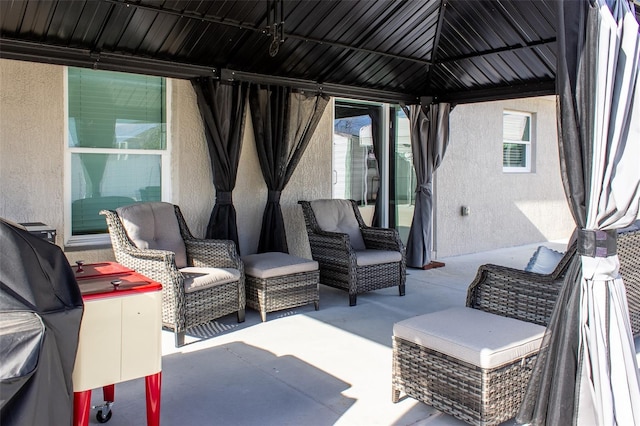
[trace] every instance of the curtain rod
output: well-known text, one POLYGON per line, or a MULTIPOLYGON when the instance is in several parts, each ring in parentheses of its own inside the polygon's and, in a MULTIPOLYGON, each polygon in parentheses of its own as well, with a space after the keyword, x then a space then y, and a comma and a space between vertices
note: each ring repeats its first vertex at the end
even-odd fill
POLYGON ((291 87, 305 91, 324 94, 335 97, 347 97, 360 100, 366 100, 390 103, 398 103, 402 102, 411 104, 419 102, 419 97, 403 93, 364 88, 360 87, 329 83, 320 83, 309 80, 305 80, 286 77, 274 76, 232 70, 222 68, 220 74, 221 80, 228 81, 233 81, 237 80, 260 84, 271 84, 291 87))

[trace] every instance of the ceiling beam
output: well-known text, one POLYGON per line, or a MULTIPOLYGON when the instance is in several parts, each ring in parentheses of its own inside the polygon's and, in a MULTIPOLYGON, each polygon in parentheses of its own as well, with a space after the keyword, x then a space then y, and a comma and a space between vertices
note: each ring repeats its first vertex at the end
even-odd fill
MULTIPOLYGON (((248 23, 225 18, 225 19, 210 15, 205 15, 184 11, 178 11, 164 8, 160 6, 155 6, 137 3, 131 0, 101 0, 105 2, 128 7, 133 7, 156 12, 204 22, 212 23, 260 33, 267 35, 266 28, 259 27, 253 24, 248 23)), ((432 62, 423 59, 358 47, 334 41, 318 39, 285 32, 285 40, 289 39, 329 46, 358 52, 412 62, 428 66, 432 62)))
POLYGON ((556 37, 544 39, 524 44, 520 44, 493 49, 489 50, 451 57, 438 61, 434 61, 434 65, 445 64, 459 61, 467 59, 474 59, 506 52, 511 52, 528 49, 532 49, 551 44, 556 42, 556 37))
MULTIPOLYGON (((438 21, 431 54, 431 63, 433 63, 437 57, 444 20, 444 18, 448 4, 448 0, 441 0, 441 6, 438 15, 438 21)), ((428 73, 428 81, 431 83, 433 74, 433 67, 430 65, 428 73)))

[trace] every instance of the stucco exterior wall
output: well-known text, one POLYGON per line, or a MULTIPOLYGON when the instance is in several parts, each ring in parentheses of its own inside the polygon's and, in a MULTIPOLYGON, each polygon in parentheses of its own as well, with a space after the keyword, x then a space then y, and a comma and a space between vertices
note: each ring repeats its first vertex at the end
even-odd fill
MULTIPOLYGON (((63 92, 63 67, 6 60, 0 60, 0 216, 17 222, 27 222, 38 221, 46 223, 61 231, 63 223, 62 207, 63 199, 63 162, 64 146, 62 142, 64 131, 64 98, 59 95, 63 92)), ((63 242, 59 235, 57 243, 63 242)))
MULTIPOLYGON (((436 229, 434 250, 442 257, 540 241, 567 238, 573 227, 561 184, 558 159, 554 101, 539 98, 456 106, 451 117, 451 139, 444 161, 435 175, 436 229), (505 108, 534 113, 534 164, 532 174, 507 174, 502 172, 502 112, 505 108), (460 216, 462 205, 470 207, 470 216, 460 216)), ((64 67, 0 59, 0 216, 18 222, 42 221, 57 229, 57 244, 64 247, 64 90, 64 67)), ((203 237, 215 197, 204 134, 193 88, 187 80, 172 80, 170 94, 171 201, 179 205, 194 235, 203 237)), ((282 195, 281 200, 290 252, 303 257, 311 257, 301 210, 296 201, 331 197, 331 159, 334 103, 332 99, 325 112, 303 158, 282 195)), ((247 110, 243 144, 236 187, 233 193, 237 214, 241 255, 256 253, 267 191, 259 166, 250 116, 247 110)), ((81 259, 87 262, 113 260, 111 248, 96 250, 66 251, 70 261, 81 259)))
MULTIPOLYGON (((204 236, 215 197, 205 138, 194 91, 188 81, 173 80, 172 159, 173 189, 173 200, 180 206, 194 236, 204 236)), ((331 155, 332 115, 333 103, 327 107, 303 158, 281 196, 281 202, 290 254, 311 258, 303 217, 297 201, 302 199, 331 198, 331 155)), ((245 112, 245 126, 239 168, 233 197, 239 231, 239 243, 241 255, 251 254, 257 251, 263 213, 268 191, 260 168, 250 115, 248 108, 245 112)))
POLYGON ((183 80, 171 80, 171 141, 171 202, 180 206, 182 212, 193 235, 197 237, 204 236, 214 198, 214 192, 208 152, 204 136, 200 113, 197 106, 196 95, 189 81, 183 80))
POLYGON ((451 115, 451 136, 444 160, 435 174, 436 232, 436 242, 435 249, 438 257, 457 255, 548 240, 558 240, 568 238, 574 227, 561 182, 556 130, 555 97, 546 97, 462 105, 456 106, 451 115), (502 114, 505 109, 533 113, 532 173, 503 173, 502 168, 502 114), (461 206, 468 206, 471 212, 468 216, 461 216, 461 206))
MULTIPOLYGON (((65 100, 64 67, 1 59, 0 64, 0 217, 17 222, 43 222, 57 229, 57 244, 64 247, 64 134, 65 100)), ((194 235, 200 237, 204 235, 215 197, 207 149, 194 91, 189 81, 171 80, 170 102, 171 202, 179 205, 194 235)), ((332 114, 332 103, 327 108, 303 158, 281 198, 290 252, 299 256, 310 257, 304 222, 297 200, 330 197, 332 114)), ((259 166, 250 117, 247 112, 243 144, 236 188, 233 193, 238 219, 241 254, 256 253, 267 191, 259 166)), ((86 262, 114 260, 111 249, 65 251, 71 262, 82 259, 86 262)))

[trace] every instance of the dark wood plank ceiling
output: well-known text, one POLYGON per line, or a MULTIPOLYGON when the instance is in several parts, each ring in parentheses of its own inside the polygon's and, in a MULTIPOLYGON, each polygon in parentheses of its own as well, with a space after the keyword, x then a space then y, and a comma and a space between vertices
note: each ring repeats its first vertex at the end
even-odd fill
POLYGON ((550 0, 282 0, 285 38, 274 57, 268 51, 273 38, 268 31, 268 6, 279 7, 278 1, 233 0, 205 1, 175 0, 0 0, 0 57, 184 78, 207 74, 226 79, 272 82, 372 100, 414 102, 421 96, 461 102, 547 94, 554 92, 556 1, 550 0))

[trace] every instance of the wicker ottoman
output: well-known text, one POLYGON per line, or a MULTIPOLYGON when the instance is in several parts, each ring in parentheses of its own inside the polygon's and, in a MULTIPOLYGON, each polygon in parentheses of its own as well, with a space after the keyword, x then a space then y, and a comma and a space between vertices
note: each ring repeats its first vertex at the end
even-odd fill
POLYGON ((250 255, 242 257, 245 269, 246 281, 247 306, 259 311, 263 322, 266 321, 266 313, 314 303, 315 310, 319 310, 319 277, 318 262, 278 252, 263 253, 250 255))
POLYGON ((404 320, 394 325, 393 336, 392 401, 397 402, 402 392, 439 410, 474 425, 496 425, 515 417, 522 400, 545 329, 541 326, 464 307, 457 307, 404 320))

